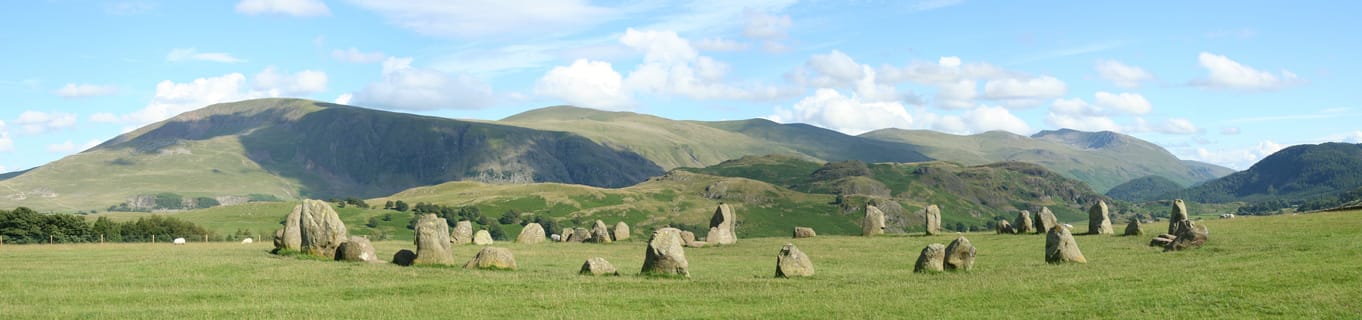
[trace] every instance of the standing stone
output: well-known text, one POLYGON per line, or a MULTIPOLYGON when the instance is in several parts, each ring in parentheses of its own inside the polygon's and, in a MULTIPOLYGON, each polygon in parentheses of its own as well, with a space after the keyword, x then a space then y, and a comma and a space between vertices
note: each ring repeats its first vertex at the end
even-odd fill
POLYGON ((336 249, 349 238, 347 229, 337 213, 327 202, 318 200, 304 200, 301 213, 300 228, 302 251, 319 257, 334 258, 336 249))
POLYGON ((661 228, 652 234, 645 252, 645 259, 641 273, 646 274, 672 275, 689 277, 688 266, 681 237, 681 230, 673 228, 661 228))
POLYGON ((810 258, 791 243, 786 243, 781 249, 777 257, 777 263, 775 276, 778 278, 786 278, 810 276, 814 275, 814 268, 810 258))
POLYGON ((1064 226, 1055 226, 1048 231, 1046 245, 1046 262, 1056 264, 1071 262, 1080 263, 1086 263, 1086 259, 1082 254, 1075 240, 1072 236, 1070 230, 1064 226))
POLYGON ((932 204, 923 209, 923 216, 924 214, 926 224, 925 231, 927 235, 936 235, 941 233, 941 215, 940 208, 936 205, 932 204))
POLYGON ((972 270, 976 253, 976 250, 969 240, 963 236, 959 236, 956 240, 952 241, 945 249, 945 257, 944 266, 945 270, 958 271, 968 271, 972 270))
POLYGON ((631 236, 631 231, 628 225, 625 222, 621 221, 614 226, 613 235, 615 241, 621 241, 628 240, 631 236))
POLYGON ((1185 204, 1182 199, 1176 199, 1173 203, 1170 214, 1169 221, 1168 234, 1172 234, 1176 235, 1175 228, 1180 222, 1188 219, 1188 212, 1185 204))
POLYGON ((545 232, 541 225, 537 223, 528 223, 521 231, 516 240, 517 243, 530 244, 537 244, 542 243, 546 240, 545 236, 545 232))
POLYGON ((284 239, 285 229, 277 229, 274 234, 273 243, 276 249, 284 249, 285 247, 284 239))
POLYGON ((605 275, 618 276, 619 274, 616 268, 605 259, 601 257, 595 257, 585 261, 578 274, 584 275, 601 276, 605 275))
POLYGON ((600 220, 596 220, 590 232, 591 237, 587 240, 594 243, 611 243, 612 241, 610 233, 604 222, 600 220))
POLYGON ((410 250, 402 249, 395 253, 393 258, 392 263, 401 266, 409 266, 413 265, 417 257, 415 253, 410 250))
POLYGON ((1126 236, 1135 236, 1142 235, 1143 231, 1139 220, 1135 218, 1131 218, 1125 229, 1124 234, 1126 236))
POLYGON ((490 245, 494 243, 494 242, 490 234, 487 230, 479 230, 474 234, 473 241, 474 245, 490 245))
POLYGON ((1011 224, 1006 220, 999 220, 996 225, 996 234, 1011 234, 1015 233, 1011 224))
POLYGON ((696 242, 696 238, 693 232, 689 231, 680 231, 680 236, 685 246, 690 246, 691 244, 696 242))
POLYGON ((866 205, 865 210, 866 214, 862 224, 863 230, 863 236, 872 236, 882 234, 884 233, 885 223, 885 216, 883 212, 876 207, 871 205, 866 205))
POLYGON ((1197 225, 1190 220, 1183 220, 1177 225, 1173 234, 1175 238, 1165 246, 1165 251, 1178 251, 1186 249, 1192 249, 1200 247, 1207 241, 1209 230, 1203 225, 1197 225))
POLYGON ((370 241, 366 238, 355 236, 351 236, 347 242, 341 244, 336 253, 335 260, 340 261, 363 262, 378 262, 374 249, 370 241))
POLYGON ((1036 231, 1031 214, 1028 210, 1022 210, 1019 214, 1013 227, 1016 234, 1020 234, 1035 233, 1036 231))
POLYGON ((1098 200, 1098 203, 1092 206, 1089 211, 1089 234, 1113 234, 1114 232, 1109 217, 1109 210, 1107 204, 1103 201, 1098 200))
POLYGON ((1057 219, 1053 213, 1046 207, 1042 207, 1041 211, 1036 216, 1035 222, 1036 232, 1041 233, 1047 232, 1054 227, 1058 225, 1057 219))
POLYGON ((474 233, 471 222, 466 220, 457 222, 453 231, 450 237, 451 241, 455 244, 466 245, 472 243, 474 233))
POLYGON ((710 224, 710 229, 706 239, 706 243, 711 243, 719 245, 730 245, 736 243, 737 237, 734 229, 734 225, 736 216, 731 208, 728 204, 720 204, 711 219, 710 224))
POLYGON ((809 238, 816 237, 816 233, 814 229, 807 227, 795 227, 793 233, 793 238, 809 238))
POLYGON ((485 247, 478 252, 474 257, 464 265, 464 269, 476 269, 507 270, 514 270, 518 267, 513 255, 509 249, 496 247, 485 247))
POLYGON ((574 229, 570 228, 565 228, 561 230, 563 233, 557 241, 564 242, 570 241, 572 234, 574 233, 574 229))
POLYGON ((927 246, 922 250, 914 268, 914 272, 920 273, 933 272, 940 272, 944 270, 944 266, 945 246, 938 243, 934 243, 927 246))
POLYGON ((588 241, 591 237, 591 233, 587 228, 578 227, 572 230, 571 236, 567 241, 572 242, 582 243, 588 241))
POLYGON ((455 263, 451 252, 451 243, 448 236, 450 234, 446 220, 433 214, 425 214, 420 217, 415 227, 415 237, 414 241, 417 246, 416 255, 411 264, 453 265, 455 263))
POLYGON ((285 225, 282 239, 283 245, 283 249, 294 251, 302 251, 302 243, 300 226, 302 210, 304 209, 305 205, 297 205, 285 219, 285 225))

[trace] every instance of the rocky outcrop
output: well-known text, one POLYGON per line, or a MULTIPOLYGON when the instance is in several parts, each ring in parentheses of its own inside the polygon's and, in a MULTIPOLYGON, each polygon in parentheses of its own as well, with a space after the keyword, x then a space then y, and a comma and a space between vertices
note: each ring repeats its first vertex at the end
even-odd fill
POLYGON ((816 237, 816 233, 813 228, 805 227, 795 227, 793 233, 793 238, 809 238, 816 237))
POLYGON ((941 214, 939 206, 932 204, 923 209, 923 214, 925 218, 925 233, 928 235, 936 235, 941 233, 941 214))
POLYGON ((956 240, 952 241, 945 249, 945 254, 944 269, 951 271, 968 271, 972 270, 976 254, 976 249, 968 239, 963 236, 959 236, 956 240))
POLYGON ((514 270, 518 268, 517 264, 513 255, 509 249, 496 247, 485 247, 478 252, 473 258, 464 265, 464 269, 479 269, 502 270, 514 270))
POLYGON ((1100 200, 1089 209, 1089 234, 1113 234, 1114 232, 1110 221, 1109 212, 1109 208, 1105 202, 1100 200))
POLYGON ((681 230, 673 228, 663 228, 655 231, 650 238, 645 254, 645 258, 641 273, 648 275, 659 275, 689 277, 688 264, 685 254, 681 237, 681 230))
POLYGON ((883 212, 876 207, 868 204, 865 208, 865 217, 862 223, 863 236, 871 236, 883 234, 885 227, 885 216, 883 212))
POLYGON ((731 207, 727 204, 720 204, 716 209, 710 221, 710 229, 705 242, 720 245, 730 245, 736 243, 737 238, 734 227, 736 216, 731 207))
POLYGON ((1066 226, 1060 225, 1052 228, 1047 232, 1046 247, 1046 262, 1051 264, 1074 263, 1086 263, 1086 259, 1081 252, 1069 229, 1066 226))
POLYGON ((601 257, 595 257, 585 261, 578 273, 582 275, 603 276, 618 276, 619 274, 616 268, 605 259, 601 257))
POLYGON ((419 218, 414 231, 415 237, 414 241, 417 248, 412 264, 433 265, 454 265, 449 236, 449 229, 445 218, 440 218, 433 214, 425 214, 419 218))
POLYGON ((927 246, 921 251, 920 255, 915 264, 914 271, 918 273, 939 272, 944 271, 945 246, 938 243, 934 243, 927 246))
POLYGON ((530 223, 525 225, 517 237, 516 242, 524 244, 537 244, 542 243, 546 240, 544 228, 538 223, 530 223))
POLYGON ((786 243, 781 249, 777 256, 777 263, 775 276, 779 278, 806 277, 814 275, 814 268, 810 258, 791 243, 786 243))

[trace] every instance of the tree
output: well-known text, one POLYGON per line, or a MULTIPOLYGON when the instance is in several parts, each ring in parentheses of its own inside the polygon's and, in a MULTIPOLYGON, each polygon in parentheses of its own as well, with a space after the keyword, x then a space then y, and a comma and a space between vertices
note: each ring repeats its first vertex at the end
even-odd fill
POLYGON ((404 212, 409 211, 410 208, 408 204, 403 201, 399 200, 394 203, 394 209, 398 211, 404 212))
POLYGON ((489 233, 494 240, 503 241, 508 240, 507 236, 503 230, 500 224, 493 223, 486 226, 489 233))
POLYGON ((515 210, 511 209, 506 211, 497 221, 501 224, 513 224, 517 223, 517 219, 519 218, 519 214, 515 210))
POLYGON ((370 228, 376 228, 378 225, 378 219, 375 217, 370 217, 367 221, 366 226, 370 228))
POLYGON ((385 202, 383 209, 386 210, 390 210, 394 209, 394 202, 390 200, 389 200, 385 202))
POLYGON ((101 216, 94 223, 91 230, 95 237, 103 235, 105 241, 116 242, 122 241, 122 236, 121 225, 112 221, 110 218, 101 216))

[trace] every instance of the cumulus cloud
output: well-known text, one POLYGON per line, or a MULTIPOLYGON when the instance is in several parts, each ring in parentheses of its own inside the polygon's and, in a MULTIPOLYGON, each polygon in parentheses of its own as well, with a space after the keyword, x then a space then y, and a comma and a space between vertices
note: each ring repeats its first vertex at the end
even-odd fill
POLYGON ((1013 78, 990 80, 984 84, 984 92, 986 97, 997 100, 1031 100, 1055 98, 1062 96, 1066 93, 1067 88, 1065 82, 1050 76, 1039 76, 1025 79, 1013 78))
POLYGON ((631 71, 623 82, 628 91, 645 92, 675 95, 704 100, 713 99, 768 100, 788 95, 780 88, 753 83, 744 86, 730 85, 725 78, 730 68, 727 64, 709 57, 700 55, 687 40, 670 31, 641 31, 630 28, 619 40, 622 44, 644 54, 644 62, 631 71))
POLYGON ((1221 165, 1238 170, 1244 170, 1266 157, 1287 147, 1287 145, 1276 143, 1270 140, 1263 140, 1255 145, 1246 147, 1238 148, 1218 149, 1212 150, 1205 148, 1198 148, 1189 155, 1183 158, 1221 165))
POLYGON ((356 104, 392 109, 409 110, 462 109, 475 109, 489 106, 496 101, 491 87, 479 80, 468 76, 453 76, 436 70, 411 67, 412 59, 391 57, 383 61, 382 80, 368 85, 361 91, 354 93, 353 100, 356 104))
POLYGON ((351 93, 345 93, 340 95, 332 101, 337 104, 347 105, 351 102, 353 98, 353 94, 351 93))
POLYGON ((21 113, 19 117, 14 122, 23 133, 30 134, 38 134, 54 130, 64 129, 72 126, 77 123, 77 115, 68 113, 49 113, 29 110, 21 113))
POLYGON ((321 92, 326 90, 328 78, 325 72, 310 70, 306 70, 291 74, 282 72, 271 66, 257 74, 253 80, 254 84, 254 89, 259 90, 272 97, 283 96, 302 96, 321 92))
POLYGON ((73 83, 69 83, 64 86, 52 92, 56 95, 67 98, 80 98, 104 96, 116 94, 119 89, 117 86, 111 85, 77 84, 73 83))
POLYGON ((1206 52, 1201 52, 1198 57, 1200 65, 1210 73, 1206 78, 1193 80, 1192 84, 1209 88, 1251 91, 1265 91, 1281 89, 1304 81, 1289 70, 1283 70, 1276 74, 1271 72, 1261 71, 1233 60, 1223 55, 1218 55, 1206 52))
POLYGON ((721 38, 706 38, 694 43, 695 48, 703 51, 724 52, 744 51, 744 50, 748 49, 748 45, 737 41, 721 38))
POLYGON ((840 51, 835 50, 825 54, 814 54, 804 65, 812 71, 816 72, 818 76, 812 79, 809 79, 812 84, 818 86, 841 86, 849 84, 861 79, 865 76, 863 67, 851 57, 840 51))
POLYGON ((83 144, 76 144, 71 140, 67 140, 63 143, 57 144, 49 144, 46 148, 48 152, 62 154, 70 154, 89 149, 99 144, 101 142, 97 140, 90 140, 83 144))
POLYGON ((915 104, 921 104, 920 98, 910 93, 900 94, 894 84, 880 80, 879 71, 867 65, 860 64, 849 56, 842 52, 834 50, 826 54, 815 54, 806 62, 803 68, 797 70, 788 76, 792 81, 801 85, 821 88, 840 89, 853 89, 860 99, 871 102, 885 102, 900 101, 915 104))
POLYGON ((332 51, 332 55, 333 59, 344 62, 355 63, 376 63, 386 59, 387 55, 381 52, 364 52, 357 49, 357 48, 352 47, 347 49, 336 49, 332 51))
POLYGON ((1179 134, 1183 135, 1196 134, 1200 134, 1203 130, 1194 125, 1190 120, 1182 118, 1171 118, 1166 120, 1163 124, 1155 128, 1155 131, 1170 134, 1179 134))
POLYGON ((251 15, 268 14, 279 14, 304 17, 313 16, 325 16, 330 15, 329 9, 324 3, 319 0, 242 0, 235 5, 235 10, 239 13, 251 15))
POLYGON ((510 35, 534 35, 548 33, 556 33, 577 29, 612 20, 620 14, 621 10, 595 6, 584 0, 480 0, 458 1, 420 0, 415 1, 355 0, 353 4, 380 14, 392 24, 426 35, 450 37, 475 38, 492 36, 503 37, 510 35))
POLYGON ((979 107, 964 113, 961 117, 972 132, 976 133, 997 130, 1001 130, 1023 135, 1030 135, 1033 131, 1025 121, 1014 115, 1007 108, 1001 107, 979 107))
POLYGON ((790 16, 786 15, 775 15, 749 9, 743 12, 747 22, 742 34, 749 38, 763 40, 776 40, 786 38, 787 36, 786 30, 793 25, 790 16))
POLYGON ((1097 62, 1095 67, 1100 77, 1112 82, 1119 87, 1128 88, 1138 88, 1142 82, 1150 81, 1155 79, 1154 75, 1141 68, 1127 65, 1115 60, 1103 60, 1097 62))
POLYGON ((1095 93, 1095 102, 1098 107, 1105 110, 1111 110, 1120 113, 1135 115, 1140 115, 1148 113, 1152 110, 1152 104, 1141 95, 1132 93, 1122 93, 1116 94, 1100 91, 1095 93))
POLYGON ((166 60, 172 62, 195 61, 205 61, 225 63, 234 63, 245 62, 245 60, 237 58, 227 53, 213 52, 200 52, 195 48, 174 48, 167 55, 166 60))
POLYGON ((616 110, 627 109, 633 106, 633 101, 630 95, 624 91, 622 76, 614 70, 610 63, 580 59, 567 66, 555 67, 538 80, 534 89, 534 94, 559 99, 573 105, 595 108, 616 110))
POLYGON ((909 128, 913 126, 913 118, 900 102, 867 102, 854 95, 846 96, 833 89, 818 89, 812 96, 806 97, 789 108, 776 108, 774 114, 767 118, 773 121, 786 123, 793 122, 808 123, 854 135, 883 128, 909 128))

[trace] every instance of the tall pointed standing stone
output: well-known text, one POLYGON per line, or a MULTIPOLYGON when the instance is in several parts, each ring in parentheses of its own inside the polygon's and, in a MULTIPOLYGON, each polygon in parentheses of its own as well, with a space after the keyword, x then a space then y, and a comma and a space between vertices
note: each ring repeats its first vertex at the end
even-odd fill
POLYGON ((1034 223, 1032 218, 1032 214, 1027 210, 1020 211, 1013 227, 1016 234, 1020 234, 1035 233, 1036 231, 1034 223))
POLYGON ((872 236, 882 234, 884 233, 885 223, 885 216, 883 212, 876 207, 871 205, 866 205, 865 210, 866 214, 862 223, 863 231, 863 236, 872 236))
POLYGON ((926 207, 923 211, 925 218, 926 226, 925 230, 927 235, 933 235, 940 234, 941 230, 941 214, 939 206, 934 204, 926 207))
POLYGON ((304 207, 303 205, 297 205, 285 219, 285 227, 283 230, 283 245, 282 249, 297 251, 301 251, 302 244, 300 226, 302 211, 304 207))
POLYGON ((1036 214, 1035 225, 1037 233, 1044 233, 1059 224, 1056 217, 1047 207, 1042 207, 1041 211, 1036 214))
POLYGON ((1109 210, 1107 204, 1103 201, 1099 201, 1089 209, 1089 234, 1113 234, 1114 232, 1109 217, 1109 210))
POLYGON ((1175 234, 1177 224, 1182 221, 1188 220, 1188 212, 1185 204, 1182 199, 1177 199, 1173 202, 1169 218, 1168 234, 1175 234))
POLYGON ((454 261, 451 251, 451 242, 448 237, 450 233, 446 219, 440 218, 433 214, 425 214, 420 217, 415 227, 414 233, 415 237, 414 242, 417 247, 416 254, 413 264, 426 264, 453 265, 454 261))
POLYGON ((710 244, 729 245, 736 243, 737 238, 734 229, 734 225, 736 216, 731 208, 728 204, 720 204, 711 219, 709 233, 705 241, 710 244))
POLYGON ((645 252, 645 259, 641 273, 646 274, 689 277, 688 266, 683 246, 684 242, 680 237, 681 230, 673 228, 663 228, 657 230, 652 234, 645 252))

